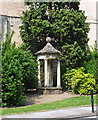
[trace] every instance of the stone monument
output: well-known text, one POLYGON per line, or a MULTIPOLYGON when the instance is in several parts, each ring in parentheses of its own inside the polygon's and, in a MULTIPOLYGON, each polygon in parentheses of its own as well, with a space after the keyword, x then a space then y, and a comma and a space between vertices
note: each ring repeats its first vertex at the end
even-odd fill
POLYGON ((38 86, 39 86, 38 90, 43 92, 43 94, 57 94, 62 93, 61 81, 60 76, 60 51, 56 50, 51 44, 50 41, 51 43, 51 38, 49 37, 46 38, 47 43, 45 47, 41 50, 34 54, 38 55, 37 56, 38 66, 38 86), (57 87, 53 87, 53 67, 52 62, 53 60, 57 60, 57 87), (44 67, 45 79, 44 86, 46 86, 42 88, 41 85, 41 80, 40 61, 43 60, 44 60, 44 67))

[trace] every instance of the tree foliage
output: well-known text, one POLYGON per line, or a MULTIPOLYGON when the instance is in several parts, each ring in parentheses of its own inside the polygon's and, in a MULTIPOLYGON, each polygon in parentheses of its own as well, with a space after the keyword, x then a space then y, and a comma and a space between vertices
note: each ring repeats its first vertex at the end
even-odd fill
POLYGON ((66 3, 60 2, 53 2, 55 3, 49 2, 41 3, 26 3, 29 5, 29 9, 24 12, 22 17, 21 18, 22 22, 22 26, 20 27, 20 31, 22 39, 25 42, 29 45, 33 53, 43 48, 46 43, 46 37, 49 36, 52 38, 52 43, 57 49, 62 51, 62 46, 66 44, 73 44, 76 40, 77 42, 77 43, 81 48, 85 50, 85 47, 88 41, 88 39, 87 35, 89 31, 88 23, 85 22, 86 18, 84 15, 84 12, 78 10, 78 4, 76 5, 72 3, 73 5, 66 3), (77 10, 75 7, 73 7, 74 5, 77 6, 77 10))
POLYGON ((11 44, 11 41, 12 35, 9 36, 7 33, 6 37, 6 41, 3 43, 2 50, 2 106, 14 106, 19 105, 23 102, 25 98, 24 91, 28 86, 29 88, 28 83, 32 86, 32 89, 35 85, 36 81, 36 66, 35 60, 30 51, 31 50, 26 49, 25 51, 23 48, 26 48, 22 46, 18 48, 15 47, 15 43, 11 44))
POLYGON ((97 62, 98 56, 97 47, 96 40, 95 43, 94 47, 95 48, 91 47, 92 49, 91 51, 89 47, 88 52, 89 53, 88 56, 89 59, 88 60, 83 62, 83 67, 87 68, 86 69, 86 72, 93 74, 95 77, 96 73, 97 69, 98 69, 97 62))
POLYGON ((94 75, 89 73, 85 73, 85 68, 82 67, 77 69, 72 69, 69 71, 67 71, 67 73, 63 75, 64 80, 63 81, 63 85, 67 88, 65 89, 72 90, 73 93, 80 94, 90 94, 90 90, 93 89, 95 94, 97 90, 96 82, 94 78, 94 75))
POLYGON ((80 47, 76 41, 72 44, 67 44, 66 42, 66 44, 62 46, 62 51, 63 49, 61 57, 63 61, 64 59, 64 64, 65 70, 67 68, 72 69, 70 68, 75 68, 81 66, 81 63, 85 57, 86 60, 86 55, 84 50, 80 47))

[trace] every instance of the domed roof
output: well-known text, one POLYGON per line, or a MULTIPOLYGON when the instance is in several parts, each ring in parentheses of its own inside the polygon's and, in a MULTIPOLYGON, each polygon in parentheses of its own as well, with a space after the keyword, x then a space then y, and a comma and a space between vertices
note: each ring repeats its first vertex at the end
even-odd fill
POLYGON ((36 55, 41 54, 60 54, 60 51, 57 50, 48 42, 44 48, 36 53, 35 52, 36 55))

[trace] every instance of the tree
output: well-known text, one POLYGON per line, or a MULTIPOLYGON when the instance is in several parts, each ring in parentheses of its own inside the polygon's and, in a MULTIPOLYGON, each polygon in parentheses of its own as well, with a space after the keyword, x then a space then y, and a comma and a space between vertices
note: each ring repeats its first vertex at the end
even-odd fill
MULTIPOLYGON (((49 36, 54 39, 52 39, 52 43, 57 49, 61 51, 63 55, 66 55, 64 51, 64 47, 61 46, 70 45, 72 46, 76 42, 78 47, 79 46, 83 53, 81 59, 80 58, 81 53, 78 57, 76 56, 74 56, 74 58, 77 57, 78 61, 77 59, 78 62, 76 62, 75 66, 79 66, 79 64, 77 63, 81 63, 85 57, 87 53, 86 52, 86 48, 88 41, 89 24, 85 22, 87 17, 83 14, 85 13, 80 10, 79 9, 79 3, 59 2, 50 2, 36 3, 32 2, 32 3, 27 2, 26 4, 29 5, 29 9, 24 12, 22 17, 21 18, 22 22, 22 26, 20 27, 20 31, 22 39, 26 44, 27 42, 27 46, 30 46, 32 53, 36 53, 35 52, 40 50, 45 46, 46 42, 45 40, 47 36, 49 36)), ((68 58, 70 58, 69 56, 68 58)), ((69 65, 70 67, 70 64, 69 65)))
POLYGON ((71 9, 72 5, 68 10, 68 6, 66 9, 66 4, 69 4, 67 3, 53 3, 55 4, 48 2, 50 3, 45 2, 47 3, 32 3, 28 10, 26 10, 26 11, 21 19, 22 19, 22 24, 24 24, 20 27, 20 31, 22 39, 22 40, 30 45, 33 52, 37 52, 36 51, 41 49, 45 44, 45 39, 48 35, 56 40, 52 43, 59 49, 66 43, 72 44, 75 42, 73 41, 78 41, 79 45, 81 45, 81 42, 84 46, 88 41, 87 34, 89 30, 88 25, 85 21, 86 19, 83 12, 78 10, 74 10, 72 7, 71 9))
POLYGON ((31 87, 32 88, 36 88, 37 86, 37 78, 36 74, 37 74, 36 68, 37 66, 35 59, 32 55, 29 49, 24 47, 26 46, 25 45, 21 45, 21 46, 17 48, 15 47, 15 43, 11 44, 11 39, 13 34, 9 36, 7 33, 6 37, 6 41, 3 43, 2 50, 2 106, 13 106, 20 105, 24 100, 25 99, 24 90, 31 87))
POLYGON ((63 66, 64 64, 64 71, 66 71, 66 68, 70 68, 68 69, 75 68, 81 66, 81 63, 85 57, 86 60, 85 52, 78 44, 76 41, 72 44, 67 44, 66 42, 66 44, 62 46, 62 53, 61 57, 64 62, 63 66))

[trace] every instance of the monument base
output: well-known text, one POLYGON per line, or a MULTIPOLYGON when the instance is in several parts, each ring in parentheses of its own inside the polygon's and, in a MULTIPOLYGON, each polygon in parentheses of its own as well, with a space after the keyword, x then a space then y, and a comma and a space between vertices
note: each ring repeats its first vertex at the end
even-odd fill
POLYGON ((61 94, 62 92, 62 87, 58 88, 56 87, 44 88, 46 87, 42 88, 38 88, 38 93, 46 95, 51 94, 61 94))

